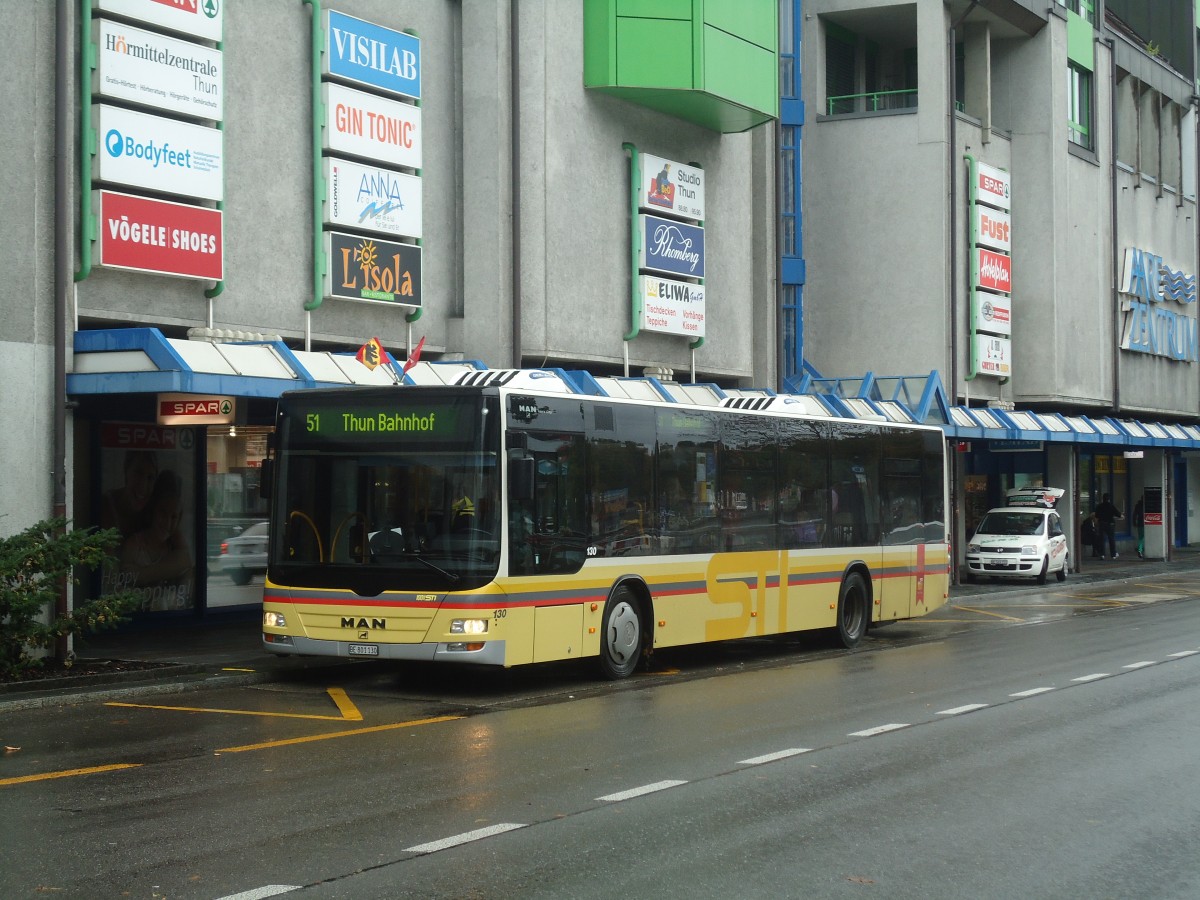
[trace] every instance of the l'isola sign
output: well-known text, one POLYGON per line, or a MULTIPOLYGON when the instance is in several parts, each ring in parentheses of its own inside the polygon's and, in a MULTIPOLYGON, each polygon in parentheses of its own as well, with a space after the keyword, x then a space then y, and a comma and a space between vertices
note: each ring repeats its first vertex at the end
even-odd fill
POLYGON ((1123 320, 1121 348, 1129 351, 1145 353, 1185 362, 1197 362, 1200 358, 1200 336, 1196 311, 1197 293, 1196 275, 1173 270, 1165 264, 1160 256, 1138 248, 1128 248, 1125 253, 1123 275, 1120 291, 1123 320))

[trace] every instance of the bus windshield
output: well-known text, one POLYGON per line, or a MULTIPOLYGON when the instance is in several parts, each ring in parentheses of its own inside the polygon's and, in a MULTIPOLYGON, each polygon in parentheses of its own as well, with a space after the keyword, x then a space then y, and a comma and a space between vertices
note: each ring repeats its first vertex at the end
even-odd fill
POLYGON ((495 400, 473 393, 424 395, 419 388, 408 387, 324 395, 318 392, 286 394, 280 403, 279 442, 270 563, 272 579, 296 587, 335 587, 372 597, 386 590, 440 592, 478 587, 496 575, 500 554, 500 531, 497 517, 499 418, 495 413, 495 400))

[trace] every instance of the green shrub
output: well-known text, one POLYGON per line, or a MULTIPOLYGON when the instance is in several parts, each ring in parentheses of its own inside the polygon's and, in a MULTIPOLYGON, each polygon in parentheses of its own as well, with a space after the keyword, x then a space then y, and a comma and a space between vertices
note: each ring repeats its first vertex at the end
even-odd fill
POLYGON ((54 613, 61 583, 78 584, 78 570, 92 571, 114 561, 111 553, 122 538, 118 530, 67 530, 68 522, 60 517, 42 521, 13 536, 0 539, 0 679, 7 679, 41 666, 44 661, 36 651, 48 649, 62 636, 113 627, 123 620, 123 615, 135 607, 138 597, 130 591, 116 593, 82 603, 63 616, 54 613))

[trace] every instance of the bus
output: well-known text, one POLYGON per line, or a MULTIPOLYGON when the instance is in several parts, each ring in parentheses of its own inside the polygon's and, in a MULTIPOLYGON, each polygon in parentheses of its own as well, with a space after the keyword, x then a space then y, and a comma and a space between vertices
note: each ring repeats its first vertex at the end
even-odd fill
POLYGON ((858 645, 870 626, 923 615, 947 602, 949 583, 945 442, 939 428, 806 414, 798 396, 729 397, 718 405, 619 398, 570 388, 578 374, 530 370, 491 370, 449 385, 332 388, 287 392, 280 399, 269 469, 271 521, 262 644, 271 653, 372 659, 413 660, 507 666, 591 657, 610 680, 630 676, 654 649, 823 629, 848 649, 858 645))

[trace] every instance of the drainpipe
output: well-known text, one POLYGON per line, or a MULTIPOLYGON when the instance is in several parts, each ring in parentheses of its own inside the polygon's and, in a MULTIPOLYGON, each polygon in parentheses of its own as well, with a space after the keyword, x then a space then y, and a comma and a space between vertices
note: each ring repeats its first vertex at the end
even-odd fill
POLYGON ((1109 150, 1110 154, 1110 223, 1111 249, 1110 296, 1114 319, 1114 340, 1111 348, 1113 373, 1112 380, 1113 412, 1118 413, 1121 407, 1120 386, 1120 351, 1122 323, 1118 293, 1119 279, 1118 257, 1119 253, 1117 203, 1116 117, 1117 109, 1116 99, 1115 50, 1115 39, 1103 38, 1109 51, 1110 95, 1109 126, 1110 130, 1109 150))
POLYGON ((511 117, 510 134, 511 175, 510 192, 511 214, 511 277, 512 307, 511 322, 512 368, 521 369, 522 361, 521 251, 520 160, 520 119, 519 26, 519 0, 510 0, 510 113, 511 117))
MULTIPOLYGON (((70 91, 73 83, 71 51, 73 47, 70 25, 70 0, 57 0, 55 14, 55 157, 54 290, 53 361, 52 516, 65 519, 67 513, 66 490, 67 445, 66 440, 66 352, 68 313, 74 285, 71 227, 74 220, 70 206, 71 122, 73 107, 70 91)), ((56 588, 55 613, 59 616, 69 613, 68 582, 64 577, 56 588)), ((66 660, 70 650, 69 640, 66 636, 56 639, 55 654, 59 661, 66 660)), ((87 54, 85 42, 80 41, 80 54, 87 54)), ((82 181, 79 190, 86 191, 82 181)))
POLYGON ((957 142, 956 111, 956 71, 955 62, 956 32, 980 0, 972 0, 967 9, 949 26, 947 55, 948 59, 949 135, 948 163, 949 182, 950 276, 951 370, 952 398, 957 397, 959 341, 958 326, 957 231, 958 226, 957 206, 958 198, 956 184, 958 165, 956 146, 957 142))

